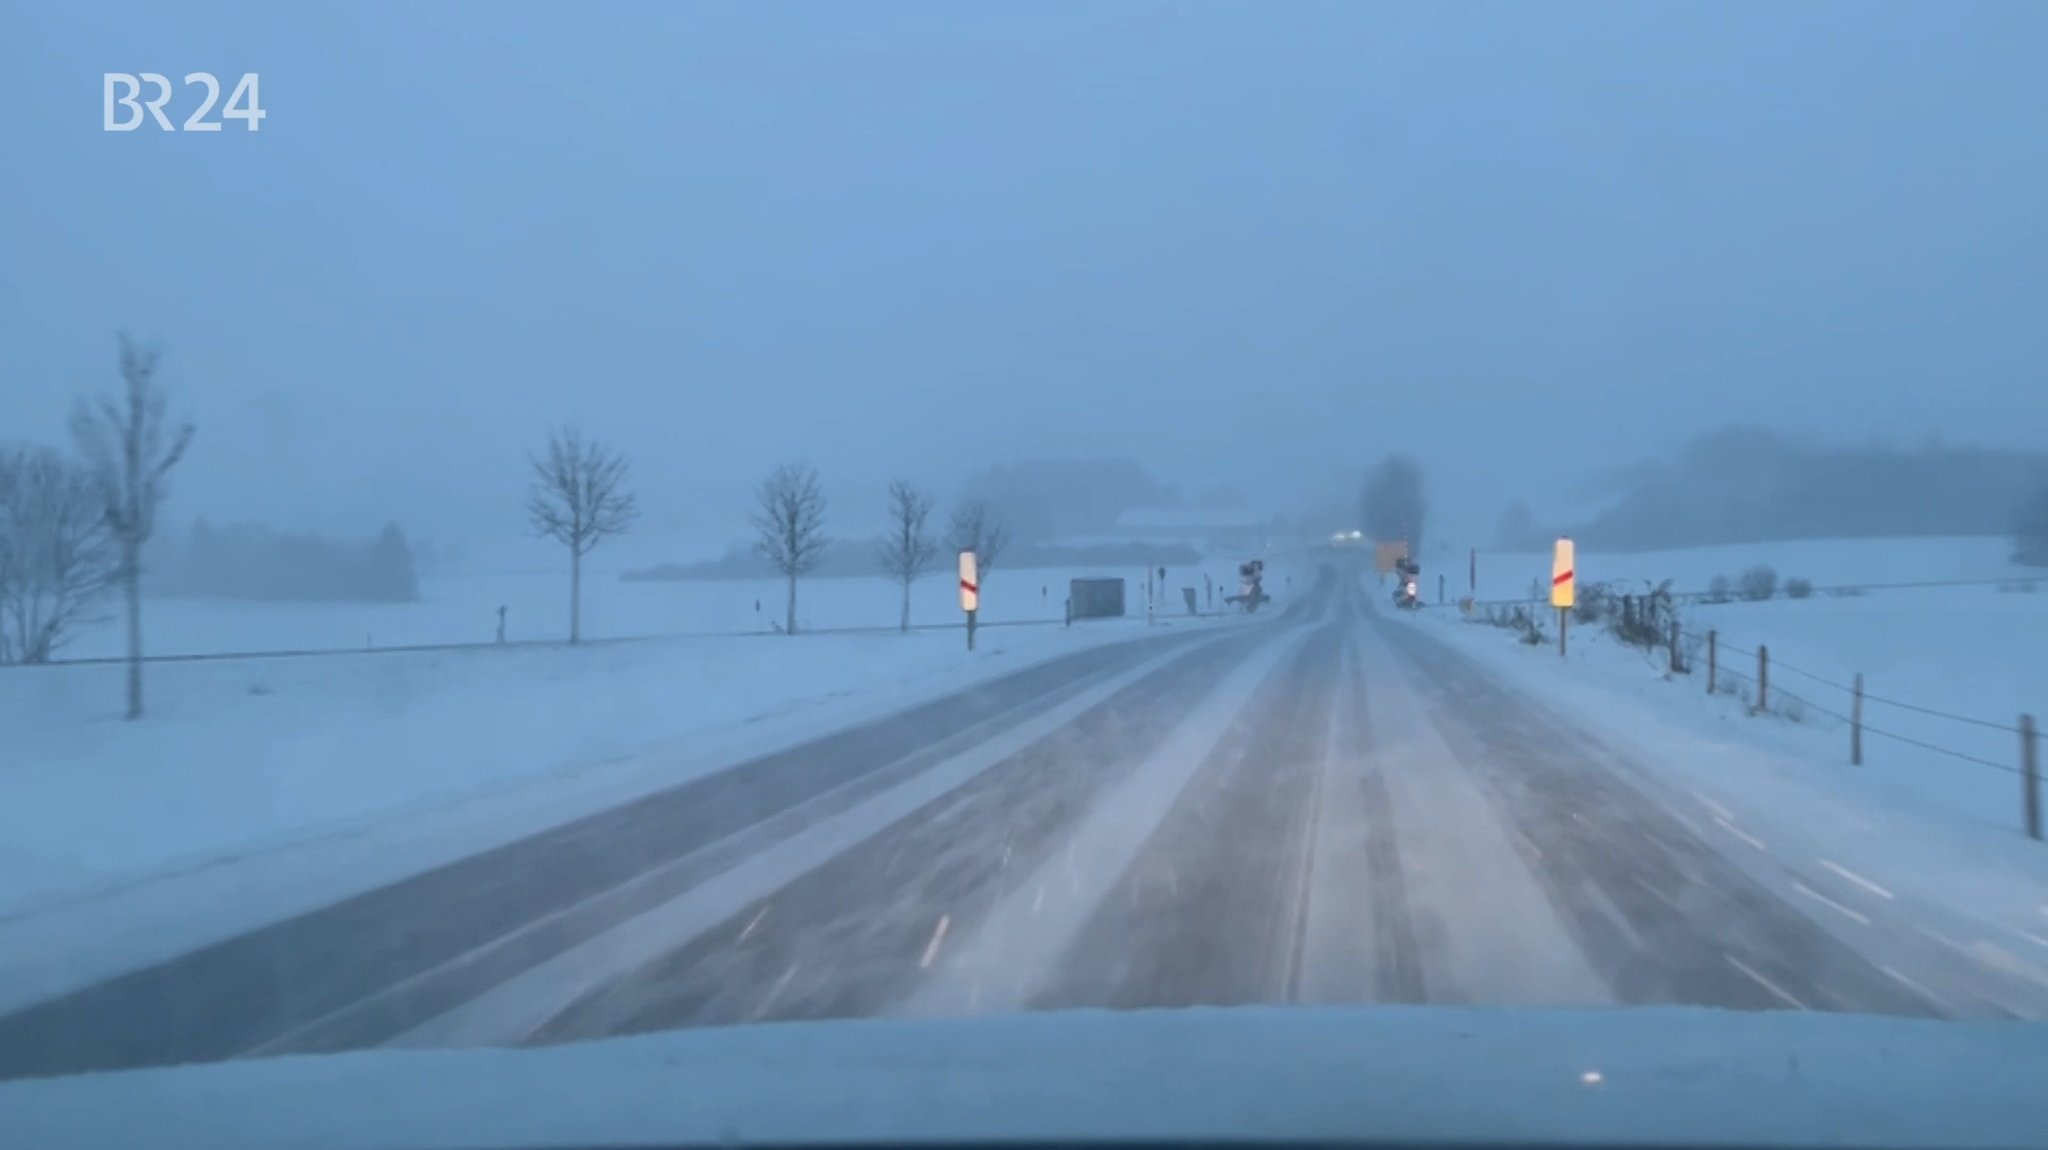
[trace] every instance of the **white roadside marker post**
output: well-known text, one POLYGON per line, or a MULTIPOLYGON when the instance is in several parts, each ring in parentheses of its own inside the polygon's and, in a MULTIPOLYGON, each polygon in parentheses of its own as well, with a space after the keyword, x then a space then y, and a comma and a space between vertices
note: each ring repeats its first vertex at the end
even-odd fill
POLYGON ((964 550, 959 553, 958 564, 958 573, 961 607, 965 614, 967 651, 973 652, 974 648, 975 628, 978 609, 978 577, 976 553, 972 550, 964 550))

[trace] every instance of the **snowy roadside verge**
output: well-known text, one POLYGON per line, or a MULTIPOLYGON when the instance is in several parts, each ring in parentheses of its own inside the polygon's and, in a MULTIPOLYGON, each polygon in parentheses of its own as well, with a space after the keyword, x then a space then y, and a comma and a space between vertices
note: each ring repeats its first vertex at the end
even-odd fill
POLYGON ((1880 765, 1874 745, 1862 768, 1847 764, 1845 733, 1812 723, 1795 723, 1775 715, 1750 715, 1738 698, 1705 693, 1703 673, 1670 676, 1662 656, 1647 656, 1589 628, 1572 631, 1569 659, 1560 659, 1554 640, 1535 648, 1517 642, 1514 632, 1462 621, 1448 613, 1411 622, 1473 657, 1508 683, 1652 770, 1689 815, 1728 834, 1730 843, 1780 856, 1787 862, 1833 872, 1883 898, 1912 897, 1976 919, 2048 961, 2048 848, 2018 833, 2018 779, 1965 764, 1965 775, 1937 757, 1887 747, 1880 765), (2010 783, 2003 820, 1988 813, 1990 790, 2010 783))
MULTIPOLYGON (((119 668, 49 668, 32 671, 42 699, 10 700, 33 718, 0 766, 0 1009, 193 948, 698 776, 1075 650, 1163 632, 1135 620, 1084 626, 988 630, 971 656, 956 633, 685 640, 597 648, 490 651, 180 666, 154 675, 155 709, 148 723, 62 721, 69 696, 83 692, 103 706, 119 668)), ((1242 622, 1224 618, 1181 625, 1225 628, 1242 622)))

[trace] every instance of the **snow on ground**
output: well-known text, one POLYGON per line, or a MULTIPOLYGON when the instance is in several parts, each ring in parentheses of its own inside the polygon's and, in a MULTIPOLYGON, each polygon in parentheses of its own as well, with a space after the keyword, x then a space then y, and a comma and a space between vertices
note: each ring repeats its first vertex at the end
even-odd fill
MULTIPOLYGON (((1670 675, 1667 654, 1628 648, 1594 625, 1571 627, 1566 659, 1557 654, 1555 619, 1546 617, 1546 644, 1524 646, 1508 631, 1462 621, 1448 609, 1421 621, 1535 694, 1666 771, 1712 814, 1740 810, 1744 828, 1770 827, 1779 841, 1803 841, 1891 890, 1915 889, 1935 901, 1969 908, 2048 944, 2048 847, 2024 839, 2017 714, 2048 716, 2048 663, 2038 637, 2048 633, 2048 596, 1987 587, 1873 591, 1861 596, 1686 607, 1680 612, 1688 632, 1717 631, 1722 672, 1737 675, 1737 692, 1707 695, 1703 652, 1690 675, 1670 675), (1850 766, 1847 686, 1858 671, 1865 675, 1863 765, 1850 766), (1753 714, 1756 645, 1767 644, 1773 661, 1771 714, 1753 714), (1900 703, 1976 721, 1966 722, 1901 708, 1900 703)), ((1579 570, 1638 580, 1675 575, 1679 587, 1753 563, 1770 563, 1783 575, 1810 571, 1816 584, 2012 577, 1995 541, 1805 543, 1614 557, 1579 555, 1579 570)), ((1524 556, 1521 567, 1548 572, 1548 556, 1524 556)))
POLYGON ((0 1083, 0 1125, 43 1150, 125 1147, 418 1147, 751 1143, 792 1144, 1261 1140, 1580 1145, 1690 1144, 1982 1148, 2033 1145, 2048 1122, 2048 1098, 2037 1087, 2048 1036, 2041 1027, 1810 1014, 1661 1009, 1591 1012, 1383 1006, 1364 1009, 1216 1009, 1032 1014, 989 1020, 819 1022, 699 1029, 531 1049, 353 1052, 0 1083))
MULTIPOLYGON (((814 737, 1077 648, 1144 634, 1141 587, 1135 617, 1075 625, 986 628, 971 655, 958 629, 870 634, 699 637, 585 646, 541 646, 160 663, 148 666, 149 715, 137 724, 119 719, 123 670, 117 664, 0 668, 0 930, 0 952, 24 953, 24 939, 42 946, 32 969, 0 963, 0 984, 110 960, 109 947, 224 932, 282 916, 810 737, 814 737), (195 900, 213 902, 203 925, 184 919, 195 900)), ((895 618, 887 600, 864 624, 888 626, 895 618)))
MULTIPOLYGON (((499 606, 506 606, 509 640, 562 640, 568 636, 567 566, 561 568, 424 577, 418 602, 399 604, 267 604, 224 600, 150 599, 144 607, 148 651, 156 655, 252 651, 352 649, 493 641, 499 606)), ((584 638, 770 631, 783 622, 787 588, 780 580, 628 582, 600 566, 585 573, 582 624, 584 638)), ((1127 611, 1143 614, 1145 573, 1141 568, 1005 569, 999 565, 983 579, 982 621, 1061 620, 1068 581, 1075 577, 1121 577, 1127 581, 1127 611)), ((798 584, 798 629, 893 626, 900 620, 901 588, 888 578, 812 578, 798 584)), ((912 621, 916 624, 953 624, 961 619, 951 569, 930 573, 912 586, 912 621)), ((59 652, 63 658, 113 657, 124 653, 124 633, 111 607, 59 652)), ((1235 588, 1235 559, 1168 571, 1172 614, 1181 612, 1179 587, 1204 589, 1203 575, 1210 576, 1218 600, 1235 588)), ((1276 594, 1284 590, 1284 575, 1270 584, 1276 594)))
MULTIPOLYGON (((1581 582, 1674 580, 1675 592, 1705 592, 1713 575, 1725 575, 1733 582, 1748 567, 1764 563, 1774 568, 1781 580, 1804 577, 1817 587, 1924 582, 2038 580, 2048 592, 2048 571, 2012 564, 2010 540, 1991 538, 1927 538, 1913 539, 1792 541, 1629 553, 1607 553, 1582 545, 1575 547, 1575 565, 1581 582)), ((1547 589, 1551 563, 1550 553, 1501 552, 1480 548, 1477 557, 1477 597, 1482 600, 1528 597, 1535 581, 1547 589)), ((1433 562, 1448 577, 1447 587, 1452 598, 1468 593, 1470 557, 1466 548, 1455 548, 1433 562)))
POLYGON ((771 718, 802 703, 843 696, 865 686, 871 702, 890 694, 877 686, 944 688, 1016 666, 1016 660, 1102 640, 1105 628, 987 631, 980 658, 969 663, 960 635, 948 633, 677 639, 571 649, 540 647, 154 665, 149 668, 150 716, 138 725, 118 720, 122 667, 57 667, 9 672, 10 738, 0 763, 0 786, 19 799, 0 806, 0 910, 43 896, 323 827, 346 826, 379 812, 520 783, 561 767, 622 756, 651 740, 771 718))

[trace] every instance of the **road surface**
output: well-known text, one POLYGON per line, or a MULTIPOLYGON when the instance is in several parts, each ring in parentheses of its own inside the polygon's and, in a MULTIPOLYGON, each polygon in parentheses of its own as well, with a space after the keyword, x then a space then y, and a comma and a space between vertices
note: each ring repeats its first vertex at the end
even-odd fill
POLYGON ((1370 575, 1326 567, 1316 585, 1272 616, 1092 649, 672 789, 0 1018, 0 1078, 379 1046, 552 1043, 674 1028, 789 1019, 1259 1003, 1447 1003, 1522 1006, 1673 1004, 1985 1018, 2048 1015, 2048 989, 2030 975, 1971 961, 1894 899, 1881 909, 1848 877, 1765 858, 1663 790, 1653 771, 1511 690, 1431 634, 1433 623, 1375 607, 1370 575))

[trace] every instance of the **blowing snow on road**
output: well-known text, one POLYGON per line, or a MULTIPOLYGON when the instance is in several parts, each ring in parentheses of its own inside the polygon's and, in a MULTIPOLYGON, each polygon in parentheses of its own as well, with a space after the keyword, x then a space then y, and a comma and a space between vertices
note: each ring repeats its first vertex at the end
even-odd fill
POLYGON ((1309 590, 1272 617, 1091 647, 624 804, 0 1017, 0 1075, 19 1077, 380 1046, 532 1045, 679 1028, 780 1020, 1237 1004, 1442 1003, 1519 1006, 1688 1005, 1987 1018, 2048 1014, 2048 992, 2026 964, 1986 963, 1940 930, 1940 915, 1845 868, 1776 851, 1734 821, 1500 680, 1414 619, 1376 611, 1370 575, 1326 564, 1309 590))

